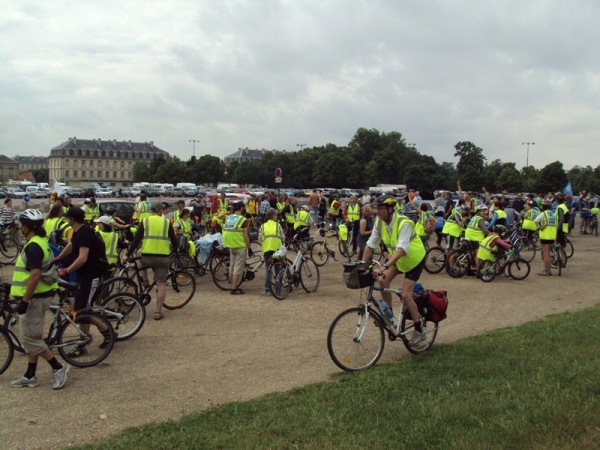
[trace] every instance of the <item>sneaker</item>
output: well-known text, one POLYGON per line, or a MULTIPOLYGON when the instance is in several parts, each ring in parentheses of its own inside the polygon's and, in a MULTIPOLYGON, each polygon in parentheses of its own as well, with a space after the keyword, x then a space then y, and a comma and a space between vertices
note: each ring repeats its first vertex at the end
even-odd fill
POLYGON ((81 357, 87 355, 88 352, 86 347, 84 346, 79 345, 71 352, 67 355, 70 358, 76 358, 81 357))
POLYGON ((70 365, 66 363, 63 363, 63 367, 61 369, 54 371, 54 382, 52 386, 53 389, 56 390, 61 389, 64 385, 67 379, 67 376, 70 370, 70 365))
POLYGON ((28 378, 23 375, 19 378, 19 379, 11 381, 11 386, 16 388, 27 387, 34 388, 38 386, 39 384, 36 377, 28 378))
POLYGON ((551 272, 548 272, 544 270, 545 271, 543 271, 539 273, 538 272, 538 276, 552 276, 551 272))
POLYGON ((263 291, 262 290, 261 295, 266 296, 271 296, 271 292, 269 291, 263 291))
POLYGON ((111 340, 110 335, 108 336, 104 336, 103 342, 100 344, 99 348, 102 349, 103 349, 109 346, 111 342, 111 340))
POLYGON ((426 339, 426 334, 415 330, 409 343, 410 347, 415 347, 426 339))

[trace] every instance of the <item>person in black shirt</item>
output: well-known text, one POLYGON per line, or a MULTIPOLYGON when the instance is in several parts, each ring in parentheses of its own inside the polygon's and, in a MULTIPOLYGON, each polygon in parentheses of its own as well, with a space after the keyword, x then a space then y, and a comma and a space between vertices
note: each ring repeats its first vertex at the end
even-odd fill
MULTIPOLYGON (((100 244, 100 238, 96 236, 94 231, 85 225, 85 213, 81 208, 73 207, 68 211, 66 216, 69 224, 74 230, 71 240, 56 259, 60 260, 73 253, 73 261, 68 267, 59 269, 59 274, 63 277, 73 272, 77 274, 77 282, 81 284, 75 299, 74 310, 77 311, 91 306, 92 298, 102 282, 102 275, 107 268, 102 266, 101 261, 105 261, 106 256, 100 244)), ((98 321, 99 330, 105 337, 106 346, 110 341, 109 329, 102 329, 103 324, 98 321)), ((86 349, 82 347, 75 350, 70 356, 81 356, 86 353, 86 349)), ((81 326, 85 332, 89 324, 81 326)))

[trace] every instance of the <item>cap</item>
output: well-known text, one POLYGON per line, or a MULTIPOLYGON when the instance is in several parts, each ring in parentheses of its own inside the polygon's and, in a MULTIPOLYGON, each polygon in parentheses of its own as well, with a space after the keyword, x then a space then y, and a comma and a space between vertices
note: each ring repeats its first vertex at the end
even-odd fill
POLYGON ((102 216, 94 220, 95 223, 102 223, 106 225, 111 225, 111 220, 109 216, 102 216))
POLYGON ((156 202, 152 202, 151 207, 152 211, 158 211, 163 209, 163 203, 159 201, 154 201, 156 202))
POLYGON ((572 195, 570 194, 566 194, 566 196, 565 196, 567 199, 571 199, 572 197, 572 195))

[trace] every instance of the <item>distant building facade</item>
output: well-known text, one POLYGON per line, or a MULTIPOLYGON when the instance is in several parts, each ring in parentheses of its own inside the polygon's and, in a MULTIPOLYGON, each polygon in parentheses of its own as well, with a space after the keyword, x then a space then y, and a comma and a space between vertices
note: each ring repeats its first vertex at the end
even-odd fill
POLYGON ((19 163, 8 157, 4 155, 0 155, 0 183, 5 184, 12 179, 17 179, 19 172, 19 163))
POLYGON ((155 155, 162 155, 165 159, 169 157, 169 153, 155 146, 152 141, 141 143, 129 141, 105 140, 98 139, 84 140, 74 137, 51 149, 49 159, 49 179, 63 181, 71 187, 85 187, 95 183, 120 187, 131 186, 133 166, 139 161, 150 162, 155 155))
POLYGON ((17 155, 12 159, 18 163, 19 163, 19 172, 28 172, 41 169, 49 169, 49 158, 46 156, 23 156, 17 155))
POLYGON ((273 154, 287 153, 283 150, 250 149, 246 148, 238 148, 238 151, 224 158, 224 162, 227 166, 232 162, 237 161, 239 162, 244 161, 248 161, 259 160, 268 153, 273 154))

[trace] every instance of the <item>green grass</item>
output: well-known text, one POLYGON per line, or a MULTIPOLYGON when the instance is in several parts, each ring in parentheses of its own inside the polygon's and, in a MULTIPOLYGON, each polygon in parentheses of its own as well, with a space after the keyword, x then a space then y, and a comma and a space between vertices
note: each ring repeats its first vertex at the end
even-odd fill
POLYGON ((405 358, 395 363, 378 365, 364 372, 352 374, 340 373, 331 382, 316 384, 246 402, 226 404, 173 421, 130 429, 119 435, 99 441, 85 448, 130 449, 199 448, 248 449, 254 448, 305 449, 353 448, 474 449, 600 449, 600 354, 599 350, 600 306, 579 312, 553 316, 544 320, 497 331, 445 345, 435 345, 427 354, 405 358))

